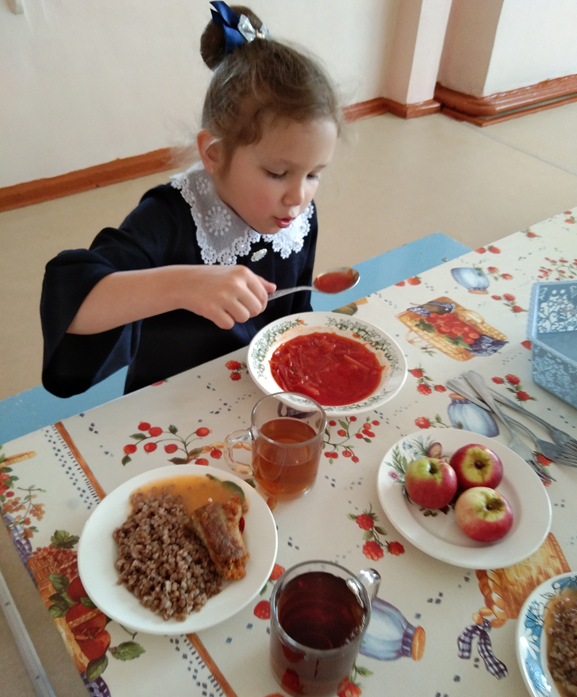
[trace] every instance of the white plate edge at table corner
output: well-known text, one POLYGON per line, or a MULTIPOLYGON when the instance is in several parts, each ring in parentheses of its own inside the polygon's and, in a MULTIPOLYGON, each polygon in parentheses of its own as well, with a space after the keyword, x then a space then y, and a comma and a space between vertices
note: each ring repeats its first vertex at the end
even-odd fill
MULTIPOLYGON (((444 429, 442 433, 463 434, 471 434, 470 443, 477 441, 497 451, 506 451, 507 457, 511 456, 519 473, 525 472, 534 486, 533 491, 544 494, 542 503, 547 507, 547 518, 546 525, 541 531, 538 545, 533 544, 532 551, 517 553, 513 560, 505 562, 497 560, 493 562, 478 560, 464 561, 463 558, 457 559, 451 554, 432 553, 425 546, 425 542, 439 545, 446 553, 454 549, 461 550, 470 549, 472 554, 484 553, 483 558, 490 558, 490 553, 504 543, 510 543, 512 538, 509 536, 496 545, 462 548, 440 539, 418 524, 409 511, 407 502, 398 483, 388 476, 387 472, 390 468, 385 462, 394 447, 408 440, 414 440, 425 434, 422 430, 408 434, 399 439, 387 450, 380 463, 377 475, 377 494, 383 511, 395 529, 417 548, 423 552, 443 562, 464 568, 475 569, 484 569, 508 567, 520 562, 535 552, 543 543, 550 531, 552 519, 552 506, 546 489, 530 466, 504 444, 477 433, 460 429, 444 429), (391 497, 400 510, 407 514, 401 517, 408 522, 409 532, 389 515, 385 502, 385 493, 389 491, 394 492, 395 488, 399 494, 392 493, 391 497), (416 536, 411 531, 416 527, 421 534, 416 536), (387 487, 381 483, 386 481, 387 487)), ((437 439, 442 443, 442 435, 437 439)), ((501 457, 505 457, 496 452, 501 457)))
MULTIPOLYGON (((543 582, 533 590, 525 600, 518 615, 515 635, 516 647, 516 654, 523 679, 528 690, 535 697, 542 697, 534 689, 533 685, 530 681, 525 664, 525 656, 528 649, 521 649, 521 639, 524 638, 524 619, 528 612, 529 606, 536 598, 544 593, 548 589, 553 590, 552 585, 554 581, 572 576, 577 579, 577 571, 569 571, 551 577, 543 582)), ((550 681, 550 672, 545 670, 542 660, 539 661, 544 676, 551 689, 548 697, 561 697, 552 679, 550 681)), ((544 641, 544 633, 542 630, 540 642, 540 648, 542 648, 544 641)), ((544 656, 544 651, 540 650, 540 657, 544 656)))
POLYGON ((85 564, 89 571, 95 562, 86 561, 83 551, 85 545, 90 544, 99 531, 91 529, 90 520, 105 500, 114 501, 118 496, 127 498, 135 489, 156 479, 162 479, 177 475, 196 474, 209 474, 222 477, 239 484, 249 499, 249 514, 256 502, 259 519, 251 521, 250 514, 245 519, 245 534, 249 555, 252 547, 251 539, 258 525, 257 536, 264 531, 269 535, 264 545, 259 544, 259 549, 270 545, 272 553, 268 564, 262 563, 253 590, 243 596, 242 591, 248 581, 252 580, 250 574, 238 581, 230 582, 197 613, 192 613, 182 622, 162 620, 158 615, 140 605, 134 595, 123 586, 116 583, 118 575, 114 567, 114 552, 115 544, 112 537, 113 530, 125 521, 129 511, 128 504, 123 512, 119 511, 107 523, 104 533, 109 535, 112 564, 107 570, 106 578, 125 602, 144 618, 145 626, 133 626, 130 620, 114 611, 111 615, 109 609, 101 609, 109 618, 126 627, 149 634, 171 636, 191 633, 217 625, 239 612, 256 597, 265 585, 272 572, 278 551, 278 534, 274 517, 266 502, 255 489, 235 475, 215 467, 190 465, 170 465, 143 472, 120 485, 103 499, 89 516, 80 535, 77 555, 79 575, 89 597, 100 610, 100 592, 94 592, 92 581, 86 572, 87 583, 82 576, 81 566, 85 564), (225 610, 228 614, 218 619, 214 618, 223 602, 223 595, 228 588, 234 588, 234 598, 240 595, 241 602, 234 601, 230 594, 224 601, 225 607, 235 604, 231 611, 225 610), (108 498, 118 492, 114 498, 108 498), (88 526, 88 535, 84 534, 88 526))
MULTIPOLYGON (((408 377, 408 366, 407 357, 398 342, 383 329, 369 321, 359 318, 353 318, 346 315, 340 315, 342 319, 356 322, 379 333, 392 344, 396 352, 400 364, 395 377, 399 384, 391 390, 391 394, 385 396, 384 400, 378 403, 365 406, 360 402, 358 412, 350 409, 341 412, 340 407, 324 407, 328 416, 337 417, 366 412, 379 408, 392 399, 401 391, 408 377)), ((311 324, 302 325, 304 329, 317 329, 328 325, 322 324, 321 320, 326 323, 327 317, 339 316, 339 313, 322 311, 297 313, 280 318, 263 327, 253 338, 249 344, 247 356, 247 368, 252 379, 259 389, 267 394, 272 394, 276 391, 282 391, 279 385, 277 390, 270 391, 263 385, 264 381, 255 374, 251 357, 251 349, 264 331, 280 322, 302 319, 310 319, 311 324)), ((270 346, 267 353, 271 352, 283 341, 281 334, 270 346)), ((391 369, 391 376, 386 384, 385 389, 392 382, 393 374, 391 369)), ((300 328, 292 326, 288 331, 300 328)))

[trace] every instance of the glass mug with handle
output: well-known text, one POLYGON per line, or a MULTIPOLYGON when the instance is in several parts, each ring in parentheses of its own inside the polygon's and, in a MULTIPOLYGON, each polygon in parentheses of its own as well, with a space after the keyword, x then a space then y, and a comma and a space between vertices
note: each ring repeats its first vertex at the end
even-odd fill
POLYGON ((340 684, 352 673, 357 656, 371 617, 371 604, 376 596, 381 578, 375 569, 362 570, 357 576, 342 566, 326 561, 309 561, 291 567, 277 580, 270 601, 271 611, 270 663, 274 676, 285 691, 292 695, 335 695, 340 684))
POLYGON ((252 411, 250 428, 234 431, 225 438, 224 455, 229 466, 237 472, 253 475, 256 482, 269 496, 279 500, 286 500, 298 498, 309 490, 316 480, 327 420, 323 407, 314 400, 298 393, 282 392, 266 396, 257 402, 252 411), (247 450, 251 454, 247 462, 247 450))

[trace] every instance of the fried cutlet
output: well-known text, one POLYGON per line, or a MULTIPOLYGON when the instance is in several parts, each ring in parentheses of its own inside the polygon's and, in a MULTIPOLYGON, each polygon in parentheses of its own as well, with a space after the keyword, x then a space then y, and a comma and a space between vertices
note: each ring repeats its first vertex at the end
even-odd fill
POLYGON ((207 550, 219 573, 226 579, 237 580, 243 578, 246 574, 245 565, 249 556, 239 526, 243 511, 242 503, 239 496, 233 496, 229 501, 223 504, 219 502, 211 502, 195 510, 191 517, 191 524, 192 528, 207 550))

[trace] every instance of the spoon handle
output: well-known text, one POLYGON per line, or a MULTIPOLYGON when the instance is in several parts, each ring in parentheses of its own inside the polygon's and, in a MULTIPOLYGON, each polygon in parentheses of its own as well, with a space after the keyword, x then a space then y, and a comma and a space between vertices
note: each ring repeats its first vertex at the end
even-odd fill
POLYGON ((294 292, 305 290, 316 290, 310 286, 299 286, 297 287, 276 290, 268 295, 268 300, 272 300, 294 292))
POLYGON ((479 374, 472 370, 465 372, 462 376, 479 395, 493 411, 494 413, 498 415, 512 438, 514 435, 507 418, 494 400, 482 378, 479 374))

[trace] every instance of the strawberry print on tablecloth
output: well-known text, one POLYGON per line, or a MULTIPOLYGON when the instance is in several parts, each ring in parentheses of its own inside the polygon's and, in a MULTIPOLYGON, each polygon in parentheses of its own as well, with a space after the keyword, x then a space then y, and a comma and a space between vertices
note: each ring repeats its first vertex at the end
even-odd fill
POLYGON ((138 431, 129 437, 136 442, 124 446, 122 464, 126 465, 132 461, 131 455, 137 453, 140 444, 144 453, 153 453, 161 444, 166 454, 174 456, 167 460, 173 464, 187 464, 193 462, 200 465, 208 465, 209 461, 201 456, 206 453, 213 459, 221 459, 223 443, 219 442, 209 445, 199 445, 195 443, 208 436, 212 431, 206 427, 199 427, 185 437, 181 435, 178 428, 171 424, 166 430, 158 426, 152 426, 147 422, 139 422, 138 431), (194 443, 197 447, 190 447, 194 443))
MULTIPOLYGON (((437 389, 463 370, 453 352, 460 349, 489 385, 577 438, 574 412, 531 383, 531 348, 525 333, 531 285, 539 280, 561 280, 577 271, 577 229, 574 210, 511 235, 412 278, 419 282, 385 288, 345 309, 390 333, 406 355, 408 376, 401 393, 383 408, 332 422, 327 428, 317 483, 308 494, 295 502, 280 502, 273 513, 279 534, 277 563, 282 569, 312 558, 332 559, 353 571, 374 566, 384 576, 374 614, 383 620, 383 630, 371 629, 377 648, 360 654, 354 671, 340 684, 338 697, 381 697, 383 690, 404 697, 429 691, 432 695, 522 697, 526 692, 515 658, 515 621, 511 613, 543 573, 548 577, 566 570, 557 552, 550 558, 507 576, 508 569, 474 573, 430 558, 393 531, 380 504, 374 482, 385 452, 405 434, 418 430, 421 438, 441 442, 446 428, 463 428, 506 442, 507 436, 450 390, 437 389), (392 607, 401 609, 410 625, 427 629, 427 650, 419 664, 391 650, 389 629, 406 625, 392 607), (481 288, 456 282, 450 271, 455 268, 481 271, 488 283, 485 293, 468 293, 481 288), (470 352, 475 332, 504 343, 488 356, 470 352), (452 314, 470 328, 460 333, 446 321, 452 314), (490 329, 481 332, 469 319, 480 319, 490 329), (413 317, 409 325, 401 320, 403 315, 413 317)), ((135 475, 179 460, 216 465, 226 471, 221 444, 227 434, 247 424, 253 406, 262 394, 245 372, 246 350, 239 351, 111 403, 63 421, 70 438, 64 443, 52 426, 2 448, 7 457, 0 464, 0 506, 20 508, 3 515, 24 562, 38 550, 72 543, 100 498, 135 475), (8 462, 9 456, 34 452, 27 460, 8 462), (92 479, 72 461, 82 458, 92 479)), ((130 636, 113 621, 101 628, 102 618, 85 628, 85 610, 77 607, 69 618, 77 632, 98 631, 98 642, 84 646, 95 662, 106 656, 109 665, 89 686, 97 697, 161 694, 168 673, 173 697, 285 696, 268 670, 268 630, 273 571, 264 591, 227 622, 202 631, 195 637, 130 636), (124 662, 111 651, 126 642, 137 642, 146 653, 124 662)), ((552 462, 550 468, 557 481, 548 491, 553 511, 553 532, 569 568, 577 564, 571 497, 574 471, 552 462)), ((53 573, 50 607, 66 616, 69 611, 65 594, 78 606, 78 582, 63 567, 53 573)))
POLYGON ((422 284, 421 283, 421 279, 419 276, 415 276, 406 279, 395 284, 396 286, 403 287, 406 283, 410 286, 414 286, 422 284))
POLYGON ((241 380, 242 377, 249 374, 247 363, 243 361, 230 360, 225 363, 225 367, 230 371, 229 375, 231 380, 236 381, 241 380))
POLYGON ((353 415, 336 420, 330 419, 325 430, 323 444, 324 455, 331 464, 341 455, 345 458, 350 458, 351 462, 358 463, 359 459, 355 452, 359 440, 369 444, 376 435, 376 430, 380 424, 379 420, 370 416, 358 417, 353 415))
MULTIPOLYGON (((269 620, 271 611, 270 608, 270 600, 258 600, 253 610, 254 616, 262 620, 269 620)), ((277 563, 275 563, 270 576, 267 582, 260 591, 259 596, 263 596, 269 589, 269 583, 273 584, 275 582, 280 578, 285 571, 285 568, 277 563)))
POLYGON ((514 313, 520 313, 527 312, 527 309, 520 306, 517 302, 515 295, 510 293, 506 293, 502 295, 492 295, 491 298, 496 301, 500 301, 514 313))
POLYGON ((507 390, 512 393, 517 401, 522 403, 531 400, 536 401, 536 397, 531 395, 524 389, 520 378, 516 375, 512 374, 508 374, 503 377, 495 376, 490 379, 497 385, 505 385, 507 390))
POLYGON ((409 369, 408 373, 417 379, 417 391, 422 395, 427 396, 433 393, 433 391, 440 393, 446 392, 446 387, 441 384, 436 384, 434 380, 428 375, 423 367, 420 364, 417 368, 409 369))
POLYGON ((539 270, 539 280, 546 281, 556 281, 569 280, 577 278, 577 258, 570 260, 563 257, 557 259, 553 259, 546 257, 539 270))
POLYGON ((364 510, 362 514, 357 515, 353 514, 348 514, 348 518, 356 523, 363 531, 363 540, 365 540, 362 550, 364 555, 370 560, 377 561, 383 557, 385 551, 392 555, 397 556, 404 554, 405 548, 400 542, 394 541, 383 540, 382 537, 387 535, 387 531, 382 526, 378 525, 378 517, 369 504, 369 508, 364 510))

